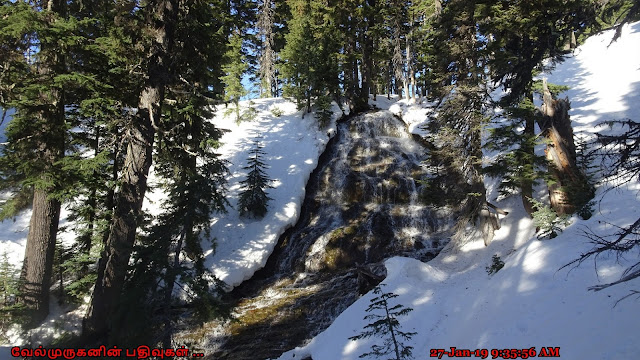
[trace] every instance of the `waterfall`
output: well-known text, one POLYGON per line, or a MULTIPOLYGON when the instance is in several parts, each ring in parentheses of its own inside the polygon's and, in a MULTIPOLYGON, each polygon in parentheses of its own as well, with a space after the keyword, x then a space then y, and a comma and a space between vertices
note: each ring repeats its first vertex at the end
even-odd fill
POLYGON ((428 180, 429 174, 424 164, 426 149, 407 132, 405 124, 387 111, 377 111, 354 116, 339 124, 336 136, 322 157, 307 187, 307 194, 298 223, 284 234, 265 269, 234 291, 234 295, 240 299, 236 309, 240 323, 231 323, 217 330, 227 334, 222 340, 209 340, 216 359, 259 359, 276 357, 281 353, 301 344, 328 327, 335 318, 358 298, 359 292, 368 291, 374 284, 363 280, 361 268, 369 274, 384 276, 383 260, 395 255, 408 256, 427 261, 434 257, 445 244, 437 239, 447 230, 448 220, 445 212, 422 204, 420 197, 423 182, 428 180))
POLYGON ((431 234, 439 230, 437 219, 430 208, 419 202, 421 186, 418 180, 427 180, 428 174, 423 164, 425 149, 412 138, 405 128, 405 124, 384 110, 355 117, 339 125, 337 142, 332 150, 332 157, 323 167, 318 176, 318 183, 312 202, 309 216, 301 219, 287 241, 288 246, 281 256, 278 271, 285 274, 295 271, 314 273, 321 271, 353 268, 356 264, 361 265, 378 262, 392 254, 413 253, 418 247, 424 253, 436 253, 439 245, 434 247, 431 241, 431 234))

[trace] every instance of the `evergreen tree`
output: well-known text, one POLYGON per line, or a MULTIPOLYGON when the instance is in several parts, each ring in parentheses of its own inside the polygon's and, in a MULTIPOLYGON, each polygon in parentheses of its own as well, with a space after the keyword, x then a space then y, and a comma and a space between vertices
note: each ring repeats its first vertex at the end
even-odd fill
POLYGON ((311 112, 312 107, 316 100, 323 96, 335 99, 339 104, 342 93, 340 86, 340 40, 342 36, 337 25, 339 6, 337 2, 317 0, 313 1, 299 0, 293 0, 289 2, 291 9, 292 18, 289 24, 289 33, 285 36, 286 44, 281 53, 283 62, 280 67, 285 83, 283 87, 283 95, 295 99, 299 109, 305 108, 306 112, 311 112))
POLYGON ((486 50, 489 54, 488 63, 492 79, 496 83, 500 83, 504 88, 509 90, 501 100, 502 106, 517 105, 523 98, 529 96, 533 85, 533 77, 542 65, 542 61, 547 57, 552 63, 562 61, 564 56, 572 49, 564 47, 574 34, 574 31, 581 31, 595 23, 595 6, 594 1, 571 0, 567 1, 548 0, 541 3, 533 3, 525 1, 480 2, 478 7, 479 27, 480 31, 491 39, 486 44, 486 50))
POLYGON ((244 169, 249 171, 246 179, 240 182, 243 188, 240 194, 238 202, 238 209, 241 216, 246 216, 262 218, 266 214, 268 201, 273 199, 269 198, 265 191, 268 188, 273 188, 269 183, 270 181, 267 176, 265 171, 266 165, 264 162, 263 157, 265 154, 260 144, 259 139, 256 139, 250 152, 250 156, 247 160, 248 164, 244 169))
POLYGON ((235 113, 236 123, 242 121, 239 100, 248 93, 242 84, 243 77, 248 67, 245 56, 243 52, 243 37, 237 28, 230 37, 227 51, 225 55, 226 61, 222 69, 225 74, 221 79, 224 84, 225 101, 232 102, 234 108, 229 110, 235 113))
POLYGON ((148 38, 142 36, 141 41, 145 52, 144 61, 144 79, 137 96, 138 108, 134 121, 127 125, 126 141, 127 147, 124 163, 126 164, 119 178, 119 191, 115 196, 115 205, 109 235, 98 268, 98 274, 90 308, 83 325, 84 334, 101 336, 108 335, 113 329, 113 322, 111 316, 120 312, 122 304, 119 300, 122 292, 129 262, 136 236, 136 231, 142 217, 142 204, 147 187, 147 175, 152 162, 152 150, 156 131, 161 125, 161 109, 167 84, 173 79, 171 66, 175 57, 174 46, 177 13, 180 8, 178 0, 149 0, 139 8, 142 23, 138 30, 142 34, 153 34, 148 38))
POLYGON ((374 288, 373 293, 378 295, 370 300, 370 304, 366 311, 371 314, 365 316, 363 319, 373 321, 364 327, 364 331, 358 335, 348 338, 351 340, 357 340, 374 336, 385 338, 384 345, 372 345, 372 352, 364 353, 358 357, 363 358, 373 356, 377 358, 393 354, 395 360, 409 359, 413 358, 412 353, 413 347, 404 345, 403 341, 408 341, 417 333, 402 331, 398 318, 406 315, 413 310, 400 304, 392 305, 389 300, 398 297, 398 295, 390 292, 383 292, 381 287, 385 284, 379 285, 374 288), (377 310, 383 312, 383 315, 376 314, 377 310))
MULTIPOLYGON (((530 216, 534 210, 531 201, 533 183, 542 176, 539 171, 541 162, 534 152, 535 132, 535 122, 541 123, 538 110, 533 107, 534 76, 542 67, 542 62, 545 58, 551 60, 551 64, 561 61, 571 49, 570 44, 576 31, 583 31, 595 22, 595 4, 591 1, 549 1, 534 6, 529 2, 505 2, 483 3, 478 10, 483 20, 479 22, 479 28, 491 39, 487 42, 488 64, 493 81, 500 83, 507 91, 499 103, 505 108, 510 121, 505 124, 503 128, 495 131, 489 144, 502 143, 502 149, 508 153, 498 161, 503 165, 494 166, 490 169, 495 176, 495 171, 500 167, 507 172, 503 182, 504 187, 513 190, 520 189, 524 207, 530 216), (510 151, 505 146, 516 149, 510 151)), ((573 138, 562 140, 573 142, 573 138)))
MULTIPOLYGON (((168 195, 162 205, 164 210, 153 222, 144 222, 141 213, 135 227, 145 229, 142 234, 138 233, 129 254, 131 267, 127 267, 118 301, 111 304, 98 304, 108 311, 107 327, 119 330, 108 333, 111 341, 118 344, 162 343, 166 347, 170 347, 176 320, 183 314, 175 309, 188 308, 193 311, 194 320, 201 322, 225 313, 215 292, 221 291, 221 284, 204 266, 204 256, 201 244, 202 236, 209 238, 209 219, 212 212, 225 211, 226 201, 224 197, 226 166, 215 152, 222 133, 208 119, 212 117, 210 108, 221 101, 223 50, 219 45, 226 42, 227 33, 220 30, 229 28, 232 19, 218 16, 229 12, 223 5, 212 6, 208 1, 194 1, 170 15, 170 24, 176 26, 172 30, 172 40, 165 50, 165 60, 181 66, 164 68, 166 79, 162 86, 163 98, 155 126, 155 174, 161 178, 168 195), (184 291, 189 300, 180 300, 184 296, 175 296, 180 282, 180 291, 184 291)), ((104 321, 97 316, 87 322, 104 321)), ((88 334, 96 330, 87 327, 88 334)), ((214 249, 214 239, 209 239, 214 249)), ((119 290, 109 289, 114 294, 119 290)))
POLYGON ((516 106, 506 108, 503 114, 498 115, 506 118, 505 124, 489 130, 490 134, 486 146, 490 150, 500 150, 501 154, 490 165, 485 168, 485 173, 491 176, 502 178, 499 190, 501 195, 508 196, 520 190, 524 208, 531 217, 534 210, 530 199, 533 197, 533 186, 539 181, 546 178, 546 161, 543 156, 536 155, 534 151, 535 146, 541 143, 534 130, 536 111, 531 99, 526 98, 516 106))
POLYGON ((281 53, 282 63, 280 69, 285 82, 283 86, 283 96, 294 98, 299 109, 305 108, 306 111, 311 111, 312 87, 313 52, 315 48, 311 25, 311 8, 309 0, 290 0, 288 3, 290 7, 292 18, 288 25, 289 31, 285 37, 286 44, 281 53))
POLYGON ((315 48, 311 55, 313 58, 312 81, 312 95, 316 103, 322 97, 328 98, 328 101, 335 100, 340 105, 342 92, 340 88, 340 65, 339 60, 341 44, 340 43, 342 36, 336 24, 337 14, 340 10, 340 2, 330 1, 315 1, 311 3, 312 15, 312 31, 314 40, 315 48))
POLYGON ((122 315, 122 323, 118 325, 120 342, 132 343, 160 339, 166 347, 170 346, 175 322, 178 316, 174 309, 183 302, 174 292, 176 281, 182 284, 180 291, 190 294, 188 302, 194 309, 194 316, 200 323, 223 313, 215 292, 222 292, 221 284, 204 266, 203 241, 202 236, 211 243, 211 247, 215 249, 215 240, 209 237, 209 222, 212 212, 224 212, 227 202, 224 196, 227 170, 225 164, 215 152, 222 132, 207 120, 212 115, 204 105, 207 101, 203 95, 207 90, 197 87, 189 91, 177 86, 169 92, 177 96, 177 102, 167 110, 170 114, 171 122, 181 130, 164 135, 169 137, 161 142, 155 168, 158 174, 163 180, 167 195, 162 204, 163 211, 149 228, 148 233, 136 246, 133 255, 135 265, 132 275, 125 285, 125 296, 129 305, 122 315), (155 323, 153 332, 142 330, 155 323), (161 278, 163 285, 157 285, 161 278))
POLYGON ((485 75, 486 58, 482 51, 485 39, 476 32, 476 2, 455 0, 445 3, 434 25, 430 40, 439 46, 433 48, 434 70, 441 86, 436 94, 443 99, 436 122, 432 124, 435 138, 433 142, 439 145, 435 153, 445 160, 450 177, 456 178, 461 193, 458 200, 461 205, 461 215, 456 226, 458 236, 466 234, 466 224, 475 224, 482 232, 485 244, 489 243, 497 226, 496 218, 489 211, 483 177, 482 160, 481 135, 488 118, 485 105, 488 100, 485 75))
POLYGON ((69 138, 70 114, 80 101, 86 97, 85 89, 91 86, 92 79, 72 55, 78 54, 86 44, 85 24, 91 19, 85 19, 82 14, 74 13, 74 2, 51 0, 41 4, 30 4, 22 2, 2 2, 2 29, 0 34, 8 48, 3 66, 4 75, 9 71, 17 71, 7 77, 13 82, 3 95, 8 101, 2 106, 14 108, 16 112, 6 130, 8 142, 2 150, 1 176, 4 187, 12 188, 18 196, 2 211, 7 216, 19 208, 18 203, 32 193, 32 214, 21 276, 20 300, 29 312, 30 318, 27 326, 35 326, 48 315, 49 289, 61 203, 75 182, 72 175, 64 169, 65 152, 69 150, 69 138))
POLYGON ((6 250, 0 254, 0 303, 2 307, 9 305, 14 301, 18 288, 18 280, 19 272, 9 261, 9 256, 6 250))
POLYGON ((315 104, 316 108, 315 116, 318 122, 319 129, 323 129, 330 123, 332 115, 333 116, 331 99, 326 95, 320 95, 317 99, 315 104))
MULTIPOLYGON (((13 323, 17 322, 17 312, 20 308, 20 306, 15 304, 16 297, 18 293, 19 274, 19 270, 14 267, 9 261, 8 253, 4 250, 0 255, 0 334, 7 334, 10 327, 13 323)), ((0 335, 0 339, 4 341, 10 341, 4 335, 0 335)))

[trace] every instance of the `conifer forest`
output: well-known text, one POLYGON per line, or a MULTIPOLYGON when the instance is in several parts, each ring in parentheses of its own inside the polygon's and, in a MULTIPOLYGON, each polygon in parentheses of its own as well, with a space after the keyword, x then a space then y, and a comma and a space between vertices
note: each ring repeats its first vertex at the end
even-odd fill
POLYGON ((640 187, 640 2, 631 0, 0 0, 0 350, 0 358, 151 358, 260 359, 422 359, 441 356, 523 358, 554 354, 576 359, 635 358, 639 350, 633 320, 639 305, 640 187), (591 341, 571 333, 596 330, 591 341), (559 329, 553 338, 543 329, 559 329))

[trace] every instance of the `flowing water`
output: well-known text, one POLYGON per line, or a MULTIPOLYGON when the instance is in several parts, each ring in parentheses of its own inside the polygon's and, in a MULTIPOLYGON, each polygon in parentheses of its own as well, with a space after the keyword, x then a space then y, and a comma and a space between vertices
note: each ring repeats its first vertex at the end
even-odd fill
POLYGON ((223 335, 200 345, 214 352, 212 359, 262 359, 274 357, 303 343, 328 327, 334 319, 363 293, 370 289, 385 276, 383 260, 395 255, 409 256, 426 261, 435 256, 445 244, 440 240, 447 237, 448 213, 422 204, 420 197, 422 182, 428 180, 429 174, 423 163, 426 149, 407 132, 404 124, 386 110, 357 115, 339 124, 336 137, 329 145, 307 187, 307 194, 298 223, 284 234, 265 268, 230 294, 238 300, 236 310, 239 321, 218 329, 223 335))

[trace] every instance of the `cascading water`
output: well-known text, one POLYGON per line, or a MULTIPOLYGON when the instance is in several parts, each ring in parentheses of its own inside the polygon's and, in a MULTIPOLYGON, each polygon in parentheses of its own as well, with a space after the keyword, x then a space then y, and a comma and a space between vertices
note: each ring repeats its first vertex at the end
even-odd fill
POLYGON ((235 290, 232 295, 243 299, 238 302, 237 311, 240 322, 228 324, 224 329, 225 338, 207 351, 215 350, 212 359, 261 359, 274 357, 302 343, 322 331, 345 309, 356 300, 360 292, 369 290, 384 272, 383 260, 396 254, 429 260, 445 245, 436 239, 447 230, 447 213, 424 205, 420 201, 421 181, 430 177, 423 163, 425 150, 406 130, 404 124, 387 111, 378 111, 355 116, 338 125, 337 135, 323 156, 307 187, 307 194, 298 223, 281 238, 277 249, 261 272, 235 290))

